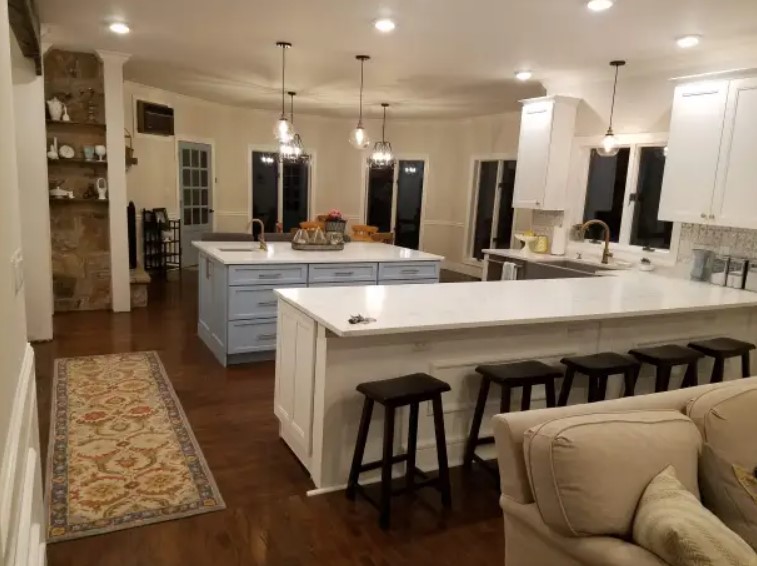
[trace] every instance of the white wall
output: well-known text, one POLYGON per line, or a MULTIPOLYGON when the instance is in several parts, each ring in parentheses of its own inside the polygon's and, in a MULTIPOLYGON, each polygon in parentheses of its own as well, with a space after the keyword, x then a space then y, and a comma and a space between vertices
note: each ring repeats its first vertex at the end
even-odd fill
MULTIPOLYGON (((11 266, 11 259, 21 248, 21 221, 19 211, 19 196, 14 127, 15 122, 13 100, 11 42, 15 42, 8 25, 7 3, 3 1, 0 5, 0 122, 3 126, 0 130, 0 183, 0 239, 0 319, 2 323, 0 338, 0 458, 0 464, 8 457, 7 442, 12 405, 19 382, 23 358, 27 347, 24 296, 23 286, 17 291, 14 284, 14 271, 11 266)), ((5 549, 0 547, 0 559, 4 553, 5 549)), ((5 467, 0 465, 0 471, 5 467)))
POLYGON ((51 340, 53 336, 53 300, 49 203, 47 173, 44 86, 44 77, 36 75, 33 60, 23 57, 15 39, 12 43, 12 73, 15 116, 21 235, 24 260, 24 270, 28 340, 51 340))
MULTIPOLYGON (((176 139, 213 142, 216 181, 214 199, 216 231, 244 231, 248 218, 249 178, 249 145, 275 150, 272 129, 277 113, 273 111, 241 108, 201 100, 128 82, 125 87, 126 125, 135 135, 135 151, 140 163, 130 170, 127 177, 128 198, 134 201, 139 215, 142 208, 167 207, 170 213, 178 214, 176 139), (172 106, 175 111, 175 138, 137 135, 134 111, 137 98, 172 106)), ((422 249, 443 255, 455 264, 461 262, 470 180, 470 160, 474 154, 516 153, 520 114, 508 114, 461 120, 393 120, 390 114, 386 135, 398 156, 429 158, 422 249)), ((296 114, 295 122, 308 151, 314 152, 314 213, 338 207, 351 221, 362 220, 364 215, 364 171, 366 155, 354 150, 347 141, 356 120, 296 114)), ((374 141, 380 134, 380 120, 368 119, 366 125, 374 141)))

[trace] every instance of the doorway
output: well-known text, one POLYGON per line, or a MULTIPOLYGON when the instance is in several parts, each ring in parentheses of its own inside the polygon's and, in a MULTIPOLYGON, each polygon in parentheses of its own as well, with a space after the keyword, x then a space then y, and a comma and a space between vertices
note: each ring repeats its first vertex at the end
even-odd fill
POLYGON ((378 227, 380 232, 394 232, 396 245, 412 249, 419 249, 421 235, 424 182, 427 169, 427 161, 418 159, 398 159, 392 168, 376 169, 368 169, 368 178, 366 212, 366 224, 378 227))
POLYGON ((198 250, 192 246, 192 241, 199 241, 204 233, 211 232, 213 228, 212 187, 213 187, 211 146, 207 144, 184 141, 178 141, 179 182, 179 205, 181 212, 181 233, 182 267, 198 265, 198 250))
POLYGON ((286 233, 298 227, 300 223, 309 219, 310 193, 310 161, 281 162, 277 153, 261 151, 252 151, 251 167, 252 183, 251 213, 253 218, 258 218, 263 222, 266 232, 275 232, 278 224, 286 233))
POLYGON ((511 242, 514 211, 512 204, 514 191, 516 164, 516 160, 476 160, 472 209, 472 232, 470 240, 471 244, 469 251, 471 257, 477 260, 483 260, 483 249, 509 247, 511 242))

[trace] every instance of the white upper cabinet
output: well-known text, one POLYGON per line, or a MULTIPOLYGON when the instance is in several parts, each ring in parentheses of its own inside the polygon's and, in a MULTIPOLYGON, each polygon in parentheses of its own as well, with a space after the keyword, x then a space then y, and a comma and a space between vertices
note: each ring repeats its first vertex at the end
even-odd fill
POLYGON ((572 145, 574 133, 578 99, 556 96, 525 100, 522 113, 513 204, 514 208, 561 210, 565 208, 565 203, 572 145))
POLYGON ((746 228, 757 228, 757 150, 757 79, 739 79, 735 80, 719 80, 678 86, 675 92, 668 147, 668 152, 659 210, 659 219, 663 220, 746 228))
POLYGON ((757 78, 734 80, 730 86, 721 153, 721 160, 713 203, 714 222, 721 225, 745 228, 757 228, 757 78))

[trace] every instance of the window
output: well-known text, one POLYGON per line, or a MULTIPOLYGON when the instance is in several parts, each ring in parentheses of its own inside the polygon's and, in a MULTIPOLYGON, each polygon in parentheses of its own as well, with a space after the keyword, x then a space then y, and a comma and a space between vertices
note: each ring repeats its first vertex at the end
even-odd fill
POLYGON ((276 153, 253 151, 252 156, 252 217, 261 219, 267 232, 275 232, 277 223, 281 223, 284 233, 299 226, 299 222, 309 220, 310 184, 310 162, 281 163, 276 153))
MULTIPOLYGON (((610 227, 611 241, 621 245, 638 246, 647 249, 670 249, 674 223, 658 221, 658 212, 665 162, 665 145, 638 144, 622 147, 615 157, 601 157, 594 148, 590 152, 583 222, 594 219, 602 220, 610 227)), ((586 239, 597 241, 603 237, 601 226, 592 226, 587 230, 586 239)))
POLYGON ((483 249, 510 246, 514 213, 512 205, 515 178, 516 160, 475 160, 474 187, 471 206, 471 217, 469 240, 469 257, 479 260, 483 259, 483 249))

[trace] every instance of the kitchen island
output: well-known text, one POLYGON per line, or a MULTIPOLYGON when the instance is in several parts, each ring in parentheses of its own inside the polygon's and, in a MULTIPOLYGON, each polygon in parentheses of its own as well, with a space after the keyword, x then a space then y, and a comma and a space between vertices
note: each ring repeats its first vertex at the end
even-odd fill
POLYGON ((198 335, 223 365, 271 359, 276 345, 277 300, 273 289, 316 287, 422 284, 438 282, 442 257, 401 247, 377 243, 347 243, 341 251, 297 251, 287 242, 268 243, 264 250, 258 242, 210 242, 192 242, 199 251, 199 280, 198 335))
MULTIPOLYGON (((423 288, 410 286, 337 289, 279 289, 278 338, 274 411, 280 422, 280 435, 308 470, 317 489, 328 490, 345 486, 362 408, 362 398, 354 389, 360 382, 392 378, 414 372, 426 372, 449 383, 452 390, 442 396, 450 465, 459 465, 480 382, 474 368, 479 364, 538 359, 556 364, 562 357, 607 351, 626 352, 632 348, 727 335, 757 343, 757 294, 643 273, 625 272, 612 277, 444 284, 423 288), (354 313, 377 319, 373 323, 352 325, 347 321, 354 313)), ((429 471, 437 466, 431 409, 421 408, 418 441, 418 464, 429 471)), ((381 452, 382 411, 376 411, 364 460, 379 459, 381 452)), ((587 383, 576 378, 569 402, 586 402, 587 383)), ((406 437, 407 415, 401 416, 396 434, 397 451, 401 450, 406 437)), ((648 370, 640 378, 636 394, 653 391, 652 377, 648 370)), ((621 395, 620 377, 610 381, 607 398, 621 395)), ((498 410, 498 391, 492 391, 487 417, 498 410)), ((709 379, 710 363, 700 363, 700 384, 709 379)), ((543 406, 544 391, 535 388, 532 406, 543 406)), ((737 376, 739 367, 727 366, 727 376, 737 376)), ((682 376, 675 373, 671 384, 677 388, 682 376)), ((517 394, 512 406, 519 406, 517 394)))

